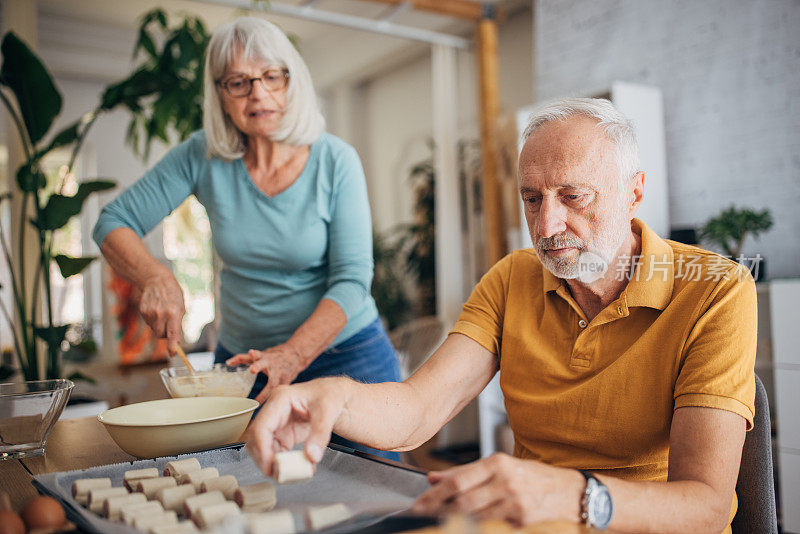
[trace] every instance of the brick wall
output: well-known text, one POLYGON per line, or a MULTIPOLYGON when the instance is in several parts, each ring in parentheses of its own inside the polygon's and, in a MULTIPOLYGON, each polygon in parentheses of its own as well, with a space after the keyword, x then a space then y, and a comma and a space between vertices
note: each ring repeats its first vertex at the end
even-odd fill
POLYGON ((730 204, 771 209, 776 225, 758 240, 748 239, 743 250, 747 255, 760 253, 768 259, 768 277, 800 277, 800 49, 800 2, 793 0, 536 0, 534 22, 534 93, 537 99, 592 92, 605 88, 615 79, 660 86, 664 96, 671 227, 697 226, 730 204))

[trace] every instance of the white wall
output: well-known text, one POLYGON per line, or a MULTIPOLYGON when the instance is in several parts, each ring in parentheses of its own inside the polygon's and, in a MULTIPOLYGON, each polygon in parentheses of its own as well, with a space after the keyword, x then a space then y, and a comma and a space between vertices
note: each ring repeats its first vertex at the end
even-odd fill
MULTIPOLYGON (((357 125, 342 120, 342 97, 335 88, 325 92, 326 116, 331 132, 344 138, 356 147, 364 163, 373 211, 373 221, 376 228, 386 230, 401 222, 409 222, 412 216, 413 196, 408 179, 410 167, 430 154, 425 141, 432 136, 431 69, 430 53, 426 53, 363 82, 358 88, 358 98, 349 98, 351 105, 346 113, 355 119, 357 125)), ((511 15, 500 27, 498 44, 502 111, 512 111, 531 102, 532 70, 531 60, 532 34, 531 11, 524 10, 511 15)), ((458 88, 459 132, 463 138, 476 138, 479 132, 476 60, 474 52, 458 52, 459 83, 458 88)))
POLYGON ((698 226, 730 204, 758 209, 771 208, 775 225, 757 241, 747 239, 743 252, 747 255, 761 254, 768 259, 768 277, 800 276, 800 208, 800 60, 800 3, 795 0, 711 0, 697 1, 626 0, 540 0, 535 3, 535 93, 539 100, 601 88, 618 79, 660 86, 664 94, 670 214, 672 227, 698 226))

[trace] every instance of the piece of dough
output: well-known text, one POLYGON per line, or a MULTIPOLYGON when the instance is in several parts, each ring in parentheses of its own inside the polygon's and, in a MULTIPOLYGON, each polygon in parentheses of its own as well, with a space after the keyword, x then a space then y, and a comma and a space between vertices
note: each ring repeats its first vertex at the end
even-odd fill
POLYGON ((311 507, 307 509, 307 516, 309 527, 313 530, 319 530, 347 520, 353 515, 349 508, 344 503, 337 503, 331 505, 311 507))
POLYGON ((298 482, 312 478, 314 471, 312 462, 308 460, 303 450, 293 450, 275 454, 273 470, 275 480, 280 484, 298 482))
POLYGON ((144 494, 140 493, 130 493, 125 495, 121 495, 116 497, 111 497, 105 500, 103 504, 103 515, 113 521, 118 521, 119 519, 120 510, 124 505, 147 502, 144 494))
POLYGON ((178 523, 177 514, 173 511, 170 510, 159 513, 149 514, 139 514, 134 517, 133 525, 137 530, 147 531, 155 526, 166 525, 174 525, 178 523))
POLYGON ((176 478, 178 484, 189 484, 195 487, 199 491, 200 483, 206 480, 219 477, 219 473, 217 469, 213 467, 209 467, 196 471, 192 471, 176 478))
POLYGON ((196 494, 195 487, 189 484, 185 485, 180 485, 172 487, 165 487, 157 491, 155 497, 161 503, 165 510, 172 510, 178 513, 182 512, 184 503, 186 499, 196 494))
POLYGON ((261 512, 271 510, 276 505, 276 494, 275 487, 269 482, 265 482, 257 484, 242 486, 235 490, 233 499, 240 508, 246 512, 261 512))
POLYGON ((199 492, 204 493, 217 490, 222 492, 226 499, 233 500, 235 491, 240 486, 234 475, 226 475, 215 478, 208 479, 201 482, 199 492))
POLYGON ((192 471, 198 471, 202 468, 199 462, 196 458, 188 458, 181 460, 171 461, 166 464, 164 471, 164 476, 178 477, 192 471))
POLYGON ((176 479, 172 477, 159 477, 157 478, 143 479, 136 481, 136 491, 143 493, 149 499, 153 499, 157 491, 163 488, 170 487, 175 487, 177 484, 176 479))
POLYGON ((123 485, 131 491, 134 491, 135 485, 137 480, 152 478, 156 478, 160 476, 159 472, 157 468, 148 468, 144 469, 130 470, 124 473, 123 480, 123 485))
POLYGON ((204 529, 211 527, 217 524, 227 517, 234 515, 238 515, 241 513, 239 508, 234 502, 226 501, 221 503, 200 507, 193 515, 192 519, 199 528, 204 529))
POLYGON ((249 530, 249 534, 295 534, 296 532, 294 517, 291 511, 284 509, 266 512, 247 514, 247 519, 249 530))
POLYGON ((163 507, 160 502, 156 501, 146 501, 148 502, 125 505, 120 510, 120 517, 126 525, 132 525, 136 516, 143 514, 156 515, 164 511, 163 507))
POLYGON ((99 488, 90 490, 88 496, 88 506, 89 510, 100 515, 103 510, 103 504, 105 500, 111 497, 115 497, 129 494, 128 490, 123 487, 114 487, 110 488, 99 488))
POLYGON ((192 519, 196 511, 201 507, 208 506, 221 503, 227 501, 221 491, 210 491, 212 492, 198 494, 186 499, 183 506, 183 514, 185 518, 192 519))
POLYGON ((161 525, 150 528, 150 534, 199 534, 199 531, 191 521, 184 520, 172 525, 161 525))
POLYGON ((71 488, 73 496, 79 504, 86 506, 88 502, 88 495, 90 490, 94 489, 111 488, 111 482, 110 478, 89 478, 85 479, 79 479, 74 481, 71 488))

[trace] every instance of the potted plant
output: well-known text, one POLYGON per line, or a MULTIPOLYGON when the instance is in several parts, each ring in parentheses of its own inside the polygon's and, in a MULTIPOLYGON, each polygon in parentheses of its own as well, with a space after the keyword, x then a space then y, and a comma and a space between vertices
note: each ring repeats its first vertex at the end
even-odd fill
POLYGON ((754 277, 758 280, 764 276, 764 269, 763 258, 759 255, 754 258, 743 258, 741 254, 743 244, 748 235, 755 237, 772 228, 773 222, 769 209, 757 211, 746 208, 737 208, 733 205, 707 221, 699 230, 699 238, 718 246, 726 256, 741 263, 745 263, 753 271, 754 277))
POLYGON ((0 246, 10 277, 10 287, 3 289, 11 292, 14 309, 10 310, 0 301, 0 310, 12 328, 14 346, 20 370, 27 381, 62 378, 61 351, 69 325, 55 323, 53 310, 51 266, 54 261, 64 279, 80 273, 93 261, 94 257, 73 257, 53 252, 54 233, 80 212, 86 199, 93 193, 113 188, 115 183, 109 180, 88 180, 79 184, 74 194, 65 194, 60 183, 51 193, 41 164, 46 155, 59 148, 73 147, 67 166, 69 173, 89 130, 100 114, 117 104, 109 100, 71 125, 45 139, 62 107, 62 98, 44 64, 12 31, 4 36, 0 50, 4 59, 0 71, 0 97, 18 132, 25 159, 16 171, 15 190, 0 196, 0 203, 19 198, 19 224, 15 238, 19 244, 14 258, 6 240, 6 229, 0 226, 0 246), (33 244, 26 237, 26 225, 34 228, 36 251, 34 255, 25 254, 25 248, 33 244), (45 345, 44 365, 40 365, 40 341, 45 345))

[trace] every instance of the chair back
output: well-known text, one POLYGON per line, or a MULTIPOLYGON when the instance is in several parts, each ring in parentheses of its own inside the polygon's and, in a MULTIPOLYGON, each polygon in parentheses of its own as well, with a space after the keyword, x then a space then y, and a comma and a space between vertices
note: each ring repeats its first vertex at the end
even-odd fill
POLYGON ((778 533, 772 455, 771 425, 768 401, 766 391, 757 374, 755 380, 756 389, 754 427, 746 434, 736 489, 738 501, 738 509, 731 525, 733 534, 746 533, 778 533))

